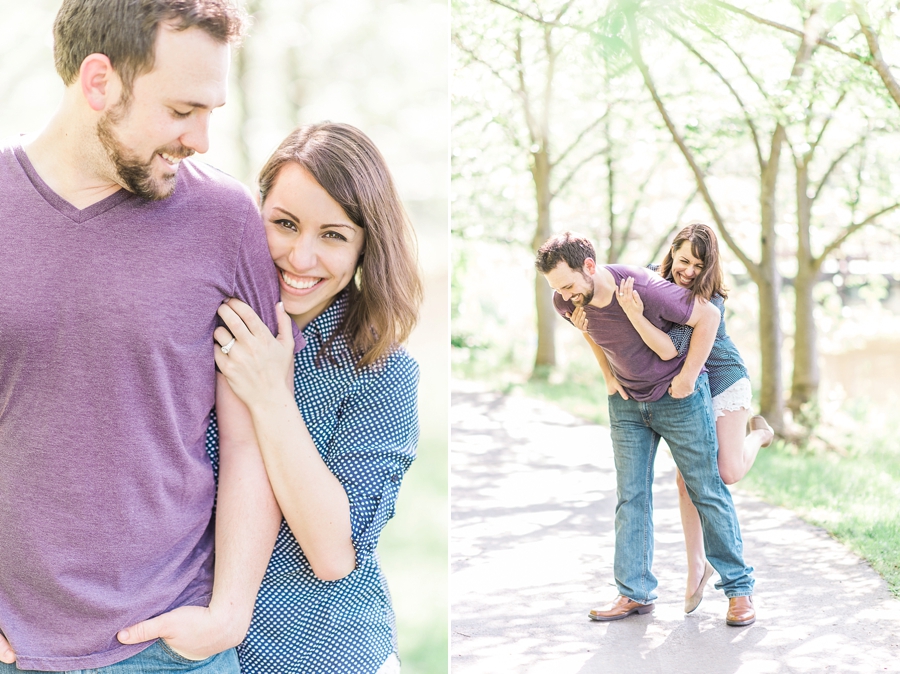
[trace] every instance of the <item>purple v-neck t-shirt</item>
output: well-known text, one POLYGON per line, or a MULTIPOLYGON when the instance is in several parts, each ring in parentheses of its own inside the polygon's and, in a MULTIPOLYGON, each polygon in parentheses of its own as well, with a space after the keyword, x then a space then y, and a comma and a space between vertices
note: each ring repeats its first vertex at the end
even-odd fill
MULTIPOLYGON (((665 362, 646 344, 631 323, 614 294, 610 304, 601 308, 590 305, 585 307, 589 336, 604 350, 613 373, 632 399, 643 402, 655 401, 662 398, 672 380, 682 369, 686 353, 665 362)), ((667 333, 675 323, 685 324, 690 318, 694 306, 689 291, 663 279, 657 274, 645 268, 622 265, 606 265, 606 269, 612 274, 617 286, 627 277, 634 277, 634 289, 638 291, 644 305, 644 316, 656 327, 667 333)), ((557 312, 564 317, 575 309, 575 305, 555 292, 553 299, 557 312)))
POLYGON ((249 303, 274 332, 279 288, 258 212, 245 187, 220 172, 186 159, 179 169, 175 194, 155 203, 121 190, 81 211, 59 197, 38 176, 19 143, 0 145, 0 537, 0 628, 17 654, 19 668, 56 671, 97 668, 124 660, 149 644, 124 646, 115 639, 118 630, 181 605, 207 605, 211 594, 213 537, 211 514, 215 487, 204 439, 215 397, 214 332, 217 308, 224 299, 235 296, 249 303))

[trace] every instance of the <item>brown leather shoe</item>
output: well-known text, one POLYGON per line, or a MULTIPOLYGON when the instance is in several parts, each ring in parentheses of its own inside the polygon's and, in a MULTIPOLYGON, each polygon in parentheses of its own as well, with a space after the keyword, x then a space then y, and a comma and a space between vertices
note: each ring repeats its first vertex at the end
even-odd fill
POLYGON ((726 624, 730 626, 746 626, 751 624, 756 621, 756 616, 751 596, 738 596, 729 598, 729 607, 726 616, 726 624))
POLYGON ((589 612, 589 616, 591 620, 600 621, 611 621, 623 619, 634 613, 643 614, 650 612, 654 609, 654 604, 643 604, 636 602, 620 594, 612 603, 607 605, 602 609, 594 609, 589 612))

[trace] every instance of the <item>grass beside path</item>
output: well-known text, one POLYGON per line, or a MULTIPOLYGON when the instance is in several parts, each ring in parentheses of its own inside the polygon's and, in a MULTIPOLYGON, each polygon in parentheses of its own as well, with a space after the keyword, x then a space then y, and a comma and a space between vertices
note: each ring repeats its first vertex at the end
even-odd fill
POLYGON ((900 449, 895 428, 888 431, 883 426, 881 431, 869 431, 867 439, 849 446, 846 455, 841 456, 833 452, 796 450, 781 444, 761 451, 753 468, 740 484, 772 503, 792 509, 808 522, 822 527, 866 560, 886 580, 893 595, 900 597, 900 464, 900 449))
MULTIPOLYGON (((753 468, 739 487, 755 492, 768 502, 791 509, 808 522, 823 528, 867 561, 886 580, 893 595, 900 598, 900 448, 900 422, 857 402, 855 409, 843 408, 831 415, 827 426, 820 426, 818 433, 829 437, 831 444, 841 449, 841 453, 823 449, 799 449, 779 443, 761 451, 753 468)), ((570 376, 568 381, 516 383, 497 377, 488 377, 487 383, 506 393, 517 392, 556 404, 575 415, 595 423, 608 425, 606 393, 601 379, 591 372, 591 377, 570 376)), ((465 376, 460 367, 455 374, 465 376)))

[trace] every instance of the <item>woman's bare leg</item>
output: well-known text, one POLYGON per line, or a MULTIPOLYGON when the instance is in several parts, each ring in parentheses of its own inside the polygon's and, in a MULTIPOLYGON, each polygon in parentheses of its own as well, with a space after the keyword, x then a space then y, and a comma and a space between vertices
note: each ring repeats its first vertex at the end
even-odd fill
POLYGON ((678 488, 679 506, 683 530, 685 537, 685 546, 687 555, 688 567, 687 589, 685 594, 686 598, 691 596, 697 589, 704 573, 706 560, 705 556, 702 529, 698 513, 688 493, 680 471, 677 471, 676 480, 678 488))
POLYGON ((718 459, 719 472, 725 484, 731 485, 739 481, 748 473, 754 462, 761 446, 773 438, 771 432, 763 429, 752 431, 747 435, 746 430, 750 411, 745 409, 730 411, 724 411, 724 416, 719 416, 716 420, 716 427, 719 446, 718 459))
MULTIPOLYGON (((720 475, 726 484, 733 484, 743 478, 752 467, 761 446, 771 439, 772 435, 768 430, 756 430, 747 435, 746 426, 751 411, 744 409, 726 412, 716 419, 717 435, 719 445, 718 462, 720 475)), ((680 472, 677 471, 676 481, 678 486, 679 506, 685 542, 688 565, 688 574, 685 597, 689 597, 696 591, 703 576, 706 562, 701 524, 698 513, 688 494, 680 472)))

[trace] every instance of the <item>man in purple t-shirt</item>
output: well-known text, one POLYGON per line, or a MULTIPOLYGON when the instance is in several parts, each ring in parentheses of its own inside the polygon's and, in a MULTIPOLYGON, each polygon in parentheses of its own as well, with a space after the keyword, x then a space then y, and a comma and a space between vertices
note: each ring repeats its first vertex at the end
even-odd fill
POLYGON ((619 596, 607 607, 590 611, 589 618, 603 622, 652 611, 657 583, 652 571, 653 547, 652 498, 653 465, 659 438, 665 438, 700 515, 707 558, 722 578, 717 585, 730 600, 726 623, 737 627, 754 623, 752 568, 744 564, 741 535, 731 495, 719 476, 717 462, 718 448, 704 363, 714 342, 721 315, 714 305, 690 298, 690 292, 643 268, 620 265, 597 266, 593 245, 583 237, 568 233, 550 238, 538 251, 535 265, 555 291, 553 299, 555 310, 570 322, 577 311, 588 325, 584 334, 603 370, 607 385, 611 433, 617 476, 616 532, 614 570, 619 596), (617 301, 617 294, 630 276, 644 303, 644 315, 655 327, 667 332, 675 322, 694 327, 688 352, 665 362, 647 346, 617 301))
POLYGON ((42 132, 0 146, 0 489, 0 671, 45 671, 94 670, 111 673, 164 671, 239 672, 234 646, 243 639, 281 519, 261 460, 249 414, 215 368, 213 335, 219 306, 231 296, 248 301, 274 331, 279 291, 260 217, 247 190, 227 176, 187 158, 207 149, 209 114, 225 102, 230 46, 240 36, 244 16, 226 0, 64 0, 54 26, 56 66, 66 86, 60 108, 42 132), (215 524, 211 518, 215 484, 204 441, 214 403, 221 433, 219 488, 215 524))

